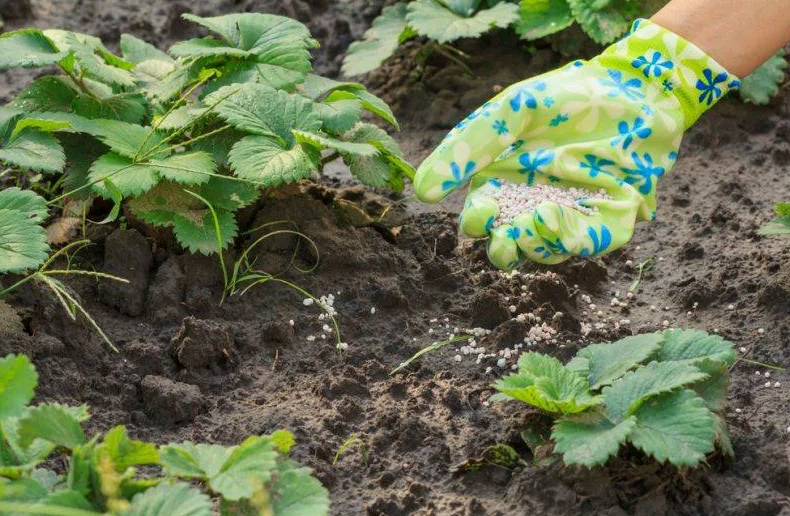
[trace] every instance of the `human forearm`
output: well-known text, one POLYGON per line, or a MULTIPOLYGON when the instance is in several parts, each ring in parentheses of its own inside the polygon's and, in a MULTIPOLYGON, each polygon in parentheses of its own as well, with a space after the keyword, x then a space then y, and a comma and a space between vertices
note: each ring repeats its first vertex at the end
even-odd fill
POLYGON ((652 21, 690 41, 707 53, 734 75, 742 77, 750 73, 790 40, 790 1, 784 0, 673 0, 652 17, 652 21))

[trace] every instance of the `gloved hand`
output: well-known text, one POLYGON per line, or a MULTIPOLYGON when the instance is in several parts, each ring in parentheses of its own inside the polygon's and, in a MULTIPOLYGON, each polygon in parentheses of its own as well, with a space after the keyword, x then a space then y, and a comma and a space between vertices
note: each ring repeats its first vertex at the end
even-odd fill
POLYGON ((469 237, 489 237, 488 255, 495 267, 511 269, 526 259, 549 264, 559 263, 573 256, 588 256, 610 252, 624 245, 632 237, 635 221, 655 218, 657 179, 673 167, 683 132, 732 88, 738 87, 740 81, 693 44, 647 20, 636 20, 629 34, 590 61, 577 60, 559 69, 513 85, 479 108, 450 132, 440 146, 421 164, 414 182, 417 198, 427 202, 438 202, 450 192, 471 181, 471 190, 461 216, 461 232, 469 237), (605 190, 609 198, 581 201, 588 213, 547 201, 515 217, 510 223, 496 224, 500 206, 491 194, 502 181, 582 188, 592 191, 605 190))

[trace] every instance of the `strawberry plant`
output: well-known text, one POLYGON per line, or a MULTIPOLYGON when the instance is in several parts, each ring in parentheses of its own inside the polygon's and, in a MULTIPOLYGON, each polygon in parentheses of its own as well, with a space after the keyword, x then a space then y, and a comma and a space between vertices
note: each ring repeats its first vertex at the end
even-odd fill
POLYGON ((765 225, 758 230, 758 234, 764 236, 786 236, 790 235, 790 203, 780 203, 776 206, 775 210, 777 218, 765 225))
MULTIPOLYGON (((400 44, 419 36, 439 45, 433 48, 453 60, 457 59, 445 44, 463 38, 478 38, 493 28, 512 28, 525 41, 541 40, 577 25, 583 34, 598 45, 608 45, 626 33, 632 21, 639 17, 648 17, 658 11, 668 1, 664 0, 522 0, 412 0, 400 2, 385 8, 360 41, 352 43, 343 64, 343 72, 347 77, 374 71, 395 53, 400 44)), ((778 92, 778 86, 783 80, 787 66, 783 49, 742 81, 739 93, 743 101, 766 105, 778 92)), ((577 57, 581 43, 578 36, 572 35, 567 38, 552 40, 554 47, 566 57, 577 57)))
POLYGON ((677 466, 696 466, 717 446, 728 455, 733 454, 724 417, 728 379, 728 365, 733 363, 735 356, 733 345, 719 337, 693 330, 668 330, 664 332, 628 337, 611 344, 594 344, 581 349, 569 363, 564 365, 553 357, 535 353, 526 353, 519 358, 518 372, 502 378, 493 385, 499 392, 495 399, 518 400, 557 417, 551 435, 556 453, 561 454, 565 463, 591 467, 604 464, 617 453, 623 444, 628 443, 660 462, 666 461, 677 466))
POLYGON ((239 445, 230 447, 210 444, 174 443, 161 446, 131 439, 124 426, 117 426, 100 435, 87 437, 81 424, 89 418, 88 407, 49 403, 30 406, 38 380, 35 369, 26 356, 8 355, 0 361, 0 515, 37 514, 59 516, 171 516, 212 516, 215 506, 224 515, 323 516, 329 511, 328 493, 310 471, 287 457, 296 441, 287 431, 277 431, 270 435, 250 437, 239 445), (61 474, 41 466, 52 455, 65 459, 65 472, 61 474))
POLYGON ((114 55, 95 37, 68 31, 24 29, 0 35, 0 69, 54 67, 61 73, 38 78, 0 110, 0 161, 25 173, 39 172, 64 188, 57 199, 101 196, 119 205, 122 201, 136 217, 156 226, 172 227, 179 244, 191 251, 208 254, 228 245, 238 232, 234 212, 254 202, 262 190, 309 178, 331 160, 342 157, 358 180, 372 187, 402 190, 404 175, 414 174, 394 140, 382 128, 362 120, 367 111, 397 128, 398 124, 387 104, 358 84, 334 81, 312 73, 310 50, 317 45, 304 25, 290 18, 252 13, 203 18, 187 14, 183 17, 204 27, 210 35, 176 43, 166 53, 128 34, 121 36, 121 56, 114 55), (223 239, 216 242, 217 226, 223 239))
MULTIPOLYGON (((414 0, 410 2, 401 2, 385 8, 360 41, 352 43, 343 64, 343 73, 347 76, 354 76, 374 70, 394 54, 400 44, 419 36, 423 36, 441 45, 463 38, 477 38, 493 28, 507 28, 518 18, 518 6, 507 1, 497 0, 414 0)), ((442 51, 445 47, 437 46, 436 50, 442 51)))

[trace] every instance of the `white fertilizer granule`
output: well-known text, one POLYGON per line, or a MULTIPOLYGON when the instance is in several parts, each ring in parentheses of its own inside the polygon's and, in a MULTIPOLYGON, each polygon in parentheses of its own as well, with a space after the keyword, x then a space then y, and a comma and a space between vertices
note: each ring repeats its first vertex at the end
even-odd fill
POLYGON ((571 208, 588 215, 592 215, 597 211, 595 208, 582 205, 580 201, 591 199, 610 199, 605 190, 594 192, 580 188, 563 188, 546 185, 535 185, 531 186, 524 183, 509 183, 505 182, 492 193, 492 197, 497 200, 500 210, 500 214, 497 220, 496 225, 512 222, 515 217, 522 213, 531 211, 544 202, 552 202, 560 206, 571 208))

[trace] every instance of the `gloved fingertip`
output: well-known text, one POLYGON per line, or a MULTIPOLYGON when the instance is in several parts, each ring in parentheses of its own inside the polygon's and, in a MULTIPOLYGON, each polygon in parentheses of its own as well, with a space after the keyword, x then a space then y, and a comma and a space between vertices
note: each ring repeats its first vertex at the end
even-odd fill
POLYGON ((488 235, 500 211, 499 206, 495 199, 484 195, 478 195, 474 192, 468 196, 468 197, 460 218, 460 231, 462 235, 474 238, 482 238, 488 235))
POLYGON ((515 227, 508 225, 502 225, 491 230, 487 248, 488 257, 492 264, 496 267, 503 270, 510 270, 516 267, 523 262, 523 257, 520 252, 514 236, 515 227))
POLYGON ((416 198, 422 202, 431 203, 436 203, 442 200, 446 195, 442 187, 441 181, 433 171, 433 165, 429 157, 420 165, 415 176, 414 183, 414 189, 416 198))

